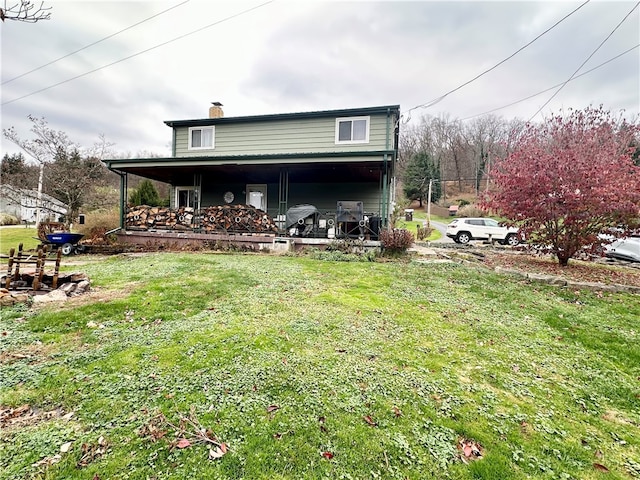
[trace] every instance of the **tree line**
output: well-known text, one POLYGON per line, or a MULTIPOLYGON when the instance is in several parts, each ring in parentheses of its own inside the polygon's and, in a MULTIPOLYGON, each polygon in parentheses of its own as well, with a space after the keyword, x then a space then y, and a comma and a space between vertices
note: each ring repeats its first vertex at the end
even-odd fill
MULTIPOLYGON (((106 168, 102 159, 115 157, 113 146, 102 135, 91 147, 84 147, 70 139, 65 132, 52 129, 45 119, 29 116, 32 125, 31 130, 32 138, 24 139, 17 133, 13 127, 3 130, 4 137, 19 147, 20 153, 3 155, 0 165, 0 184, 46 194, 63 202, 68 208, 67 223, 75 222, 82 208, 91 210, 112 208, 118 205, 120 177, 106 168)), ((151 205, 163 205, 168 203, 168 187, 131 175, 128 184, 134 189, 130 194, 131 201, 145 203, 151 205)), ((22 192, 6 190, 5 195, 16 197, 10 199, 13 203, 22 204, 22 192)))
POLYGON ((456 193, 466 188, 476 195, 479 193, 493 161, 505 157, 512 150, 526 123, 518 119, 507 120, 496 115, 488 115, 466 122, 445 115, 433 116, 424 116, 416 123, 401 126, 398 167, 404 195, 409 200, 419 200, 421 207, 428 194, 429 181, 432 180, 432 203, 447 195, 446 185, 456 184, 456 193))

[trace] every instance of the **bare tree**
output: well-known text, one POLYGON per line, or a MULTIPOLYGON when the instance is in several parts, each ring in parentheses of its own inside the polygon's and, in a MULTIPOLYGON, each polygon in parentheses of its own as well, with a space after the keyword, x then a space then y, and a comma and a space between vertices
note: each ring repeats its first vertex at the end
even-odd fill
POLYGON ((37 223, 41 220, 40 210, 42 203, 42 194, 45 190, 68 205, 70 212, 69 220, 73 221, 79 209, 83 204, 87 194, 106 174, 106 168, 101 161, 108 153, 112 145, 101 136, 99 141, 88 149, 83 150, 69 139, 66 133, 52 129, 44 118, 40 118, 30 115, 29 119, 32 123, 31 131, 35 138, 27 140, 22 139, 13 127, 3 130, 4 136, 17 145, 39 166, 37 223))
MULTIPOLYGON (((50 19, 51 14, 49 11, 53 7, 44 7, 44 1, 41 2, 39 7, 29 0, 20 0, 16 3, 10 6, 7 6, 7 0, 5 0, 2 8, 0 8, 0 19, 3 23, 5 19, 30 23, 35 23, 41 20, 46 20, 50 19)), ((15 0, 11 0, 12 4, 15 0)))

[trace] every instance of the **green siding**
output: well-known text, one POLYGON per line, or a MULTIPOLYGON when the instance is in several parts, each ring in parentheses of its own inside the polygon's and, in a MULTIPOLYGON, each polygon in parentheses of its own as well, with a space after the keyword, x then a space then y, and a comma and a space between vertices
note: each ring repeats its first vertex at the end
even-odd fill
MULTIPOLYGON (((318 183, 290 184, 288 207, 300 204, 310 204, 316 206, 321 213, 330 212, 335 212, 338 201, 363 201, 365 213, 372 214, 380 214, 380 205, 381 191, 378 183, 352 183, 334 184, 328 189, 326 184, 318 183)), ((246 184, 235 183, 222 185, 216 184, 208 184, 203 180, 201 202, 201 207, 220 205, 224 204, 223 196, 226 191, 232 191, 235 197, 232 204, 246 204, 245 196, 246 184)), ((278 183, 267 183, 267 213, 274 218, 278 213, 278 183)), ((171 207, 175 209, 175 188, 171 188, 171 207)))
POLYGON ((379 206, 381 191, 378 183, 350 183, 332 184, 328 189, 326 184, 290 184, 288 207, 298 204, 310 204, 315 206, 322 212, 335 212, 338 201, 362 201, 364 204, 364 209, 365 213, 379 213, 380 208, 379 206))
MULTIPOLYGON (((336 118, 303 119, 234 124, 220 124, 215 126, 214 150, 188 150, 188 127, 179 127, 175 129, 175 155, 179 157, 244 155, 259 154, 281 154, 347 152, 357 152, 383 150, 387 148, 387 115, 370 115, 369 143, 361 144, 335 145, 336 118)), ((394 116, 391 126, 393 131, 394 116)))

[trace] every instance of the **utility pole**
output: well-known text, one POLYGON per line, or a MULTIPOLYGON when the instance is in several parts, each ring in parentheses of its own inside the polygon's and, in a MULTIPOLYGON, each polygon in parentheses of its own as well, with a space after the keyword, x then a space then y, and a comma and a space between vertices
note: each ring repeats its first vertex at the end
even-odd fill
POLYGON ((42 216, 41 214, 42 210, 42 196, 43 182, 44 166, 44 162, 40 160, 40 166, 38 182, 38 186, 36 208, 36 228, 38 228, 40 224, 42 216))
POLYGON ((430 228, 430 219, 431 205, 432 191, 433 179, 430 179, 429 184, 428 190, 428 194, 427 203, 428 201, 427 208, 427 227, 430 228))

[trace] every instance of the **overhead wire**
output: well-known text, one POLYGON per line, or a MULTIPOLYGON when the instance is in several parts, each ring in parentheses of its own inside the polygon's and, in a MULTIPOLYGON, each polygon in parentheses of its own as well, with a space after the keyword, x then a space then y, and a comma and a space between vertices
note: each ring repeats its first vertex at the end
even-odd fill
POLYGON ((55 59, 47 63, 2 82, 1 85, 5 85, 16 80, 53 64, 57 62, 89 48, 118 35, 172 10, 189 2, 191 0, 184 0, 184 1, 160 12, 144 19, 123 29, 71 52, 55 59))
POLYGON ((207 29, 251 12, 274 2, 276 0, 269 0, 260 4, 229 16, 182 35, 143 50, 128 56, 67 79, 13 99, 2 103, 1 105, 7 105, 31 96, 48 90, 99 71, 143 54, 169 44, 200 32, 207 29))
MULTIPOLYGON (((496 111, 501 110, 525 101, 547 92, 562 85, 562 82, 541 91, 505 105, 477 114, 462 118, 461 121, 467 120, 492 113, 496 111)), ((572 81, 577 79, 602 67, 611 62, 640 47, 640 43, 636 45, 600 64, 570 79, 572 81)))
POLYGON ((581 64, 574 72, 558 89, 533 115, 529 118, 528 122, 530 122, 541 112, 544 107, 548 105, 551 101, 564 87, 568 82, 572 80, 575 76, 582 68, 608 40, 626 20, 640 4, 638 1, 634 6, 616 26, 598 46, 581 64))
POLYGON ((414 110, 421 108, 428 108, 438 103, 451 94, 470 84, 509 60, 543 36, 590 2, 590 0, 586 0, 586 1, 552 25, 529 42, 504 59, 493 66, 485 70, 471 79, 442 95, 428 102, 413 107, 407 111, 407 115, 414 110))

